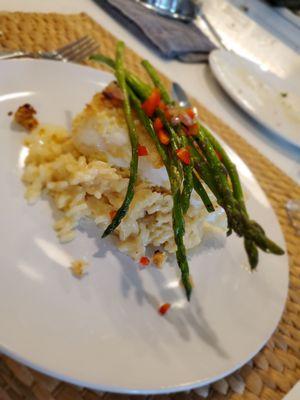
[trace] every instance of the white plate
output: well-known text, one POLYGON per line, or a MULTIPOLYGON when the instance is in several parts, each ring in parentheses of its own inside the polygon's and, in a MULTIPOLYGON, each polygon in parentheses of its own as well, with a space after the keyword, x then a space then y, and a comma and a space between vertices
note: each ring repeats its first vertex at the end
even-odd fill
MULTIPOLYGON (((116 250, 108 240, 100 240, 96 229, 85 223, 74 242, 64 245, 59 244, 52 228, 52 213, 47 201, 43 200, 30 207, 24 199, 24 188, 20 180, 26 150, 22 146, 23 134, 13 130, 8 112, 29 101, 38 111, 38 118, 45 123, 69 125, 72 117, 111 79, 111 75, 81 66, 56 62, 23 60, 1 62, 0 135, 1 222, 0 227, 1 246, 0 283, 0 344, 3 352, 37 369, 65 380, 98 389, 128 393, 160 393, 184 390, 212 382, 236 369, 252 357, 266 342, 276 327, 282 312, 287 293, 288 279, 287 256, 279 257, 261 254, 258 271, 252 274, 245 270, 246 258, 241 240, 232 236, 220 247, 220 241, 207 242, 190 254, 190 265, 195 285, 190 305, 185 299, 182 288, 178 286, 178 269, 175 261, 161 270, 151 267, 141 270, 127 257, 116 250), (74 279, 69 270, 70 260, 85 256, 90 263, 89 274, 81 280, 74 279), (170 312, 163 317, 157 313, 158 306, 166 302, 173 303, 170 312)), ((243 162, 230 151, 237 164, 249 196, 248 204, 250 211, 263 225, 275 241, 284 247, 284 240, 273 210, 251 172, 243 162)))
POLYGON ((299 82, 291 82, 280 78, 268 71, 265 71, 256 64, 231 52, 221 49, 213 51, 210 55, 209 61, 212 71, 218 81, 224 89, 240 107, 259 122, 271 130, 277 139, 283 140, 291 145, 298 150, 300 150, 300 135, 299 131, 300 123, 300 99, 299 82))

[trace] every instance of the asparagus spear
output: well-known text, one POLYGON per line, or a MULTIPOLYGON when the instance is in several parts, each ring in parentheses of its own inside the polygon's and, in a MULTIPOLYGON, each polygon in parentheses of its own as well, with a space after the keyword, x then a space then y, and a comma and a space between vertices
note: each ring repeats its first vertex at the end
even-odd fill
POLYGON ((212 135, 210 131, 201 124, 198 124, 203 134, 207 137, 214 149, 220 155, 220 160, 224 165, 230 177, 232 185, 233 193, 235 197, 240 203, 244 211, 247 211, 245 206, 243 193, 242 189, 237 170, 235 164, 231 160, 224 149, 214 136, 212 135))
POLYGON ((181 143, 174 129, 171 127, 166 118, 164 112, 158 109, 156 113, 161 119, 163 123, 163 124, 170 136, 170 142, 172 151, 170 153, 170 157, 172 158, 173 162, 177 169, 178 173, 178 182, 181 188, 182 183, 182 179, 184 171, 183 172, 183 167, 177 156, 176 151, 181 147, 181 143))
POLYGON ((172 158, 168 156, 167 151, 159 141, 153 127, 152 121, 150 119, 142 110, 140 102, 132 91, 129 89, 130 96, 135 110, 141 122, 145 127, 150 136, 154 141, 157 149, 166 167, 170 182, 173 201, 172 220, 175 242, 177 246, 176 256, 178 265, 181 271, 182 280, 188 300, 190 299, 192 288, 189 275, 189 270, 183 238, 184 238, 185 229, 184 224, 184 218, 181 206, 180 197, 181 196, 180 191, 178 172, 176 165, 172 162, 172 158))
POLYGON ((181 205, 181 195, 180 188, 177 183, 175 167, 174 165, 171 165, 169 179, 170 179, 171 189, 173 200, 172 218, 173 224, 174 236, 175 242, 177 246, 176 256, 179 267, 181 271, 182 282, 184 286, 186 293, 187 299, 190 300, 192 289, 189 272, 189 266, 187 261, 185 245, 184 244, 185 225, 184 218, 181 205))
POLYGON ((105 237, 114 231, 126 214, 129 208, 131 202, 134 196, 134 187, 137 179, 138 163, 138 140, 134 123, 132 118, 130 105, 125 78, 125 74, 123 62, 124 44, 123 42, 118 42, 117 46, 116 55, 116 61, 115 65, 116 69, 116 75, 118 83, 123 93, 124 99, 123 106, 124 112, 129 134, 131 144, 132 152, 132 157, 130 165, 130 175, 126 194, 123 202, 109 226, 105 230, 102 237, 105 237))
MULTIPOLYGON (((126 81, 142 99, 143 100, 144 100, 150 96, 152 90, 150 86, 142 81, 136 76, 127 70, 125 68, 125 73, 126 81)), ((95 54, 90 57, 91 60, 99 62, 108 66, 114 70, 116 69, 116 62, 112 59, 108 57, 101 54, 95 54)))
POLYGON ((242 189, 238 173, 236 167, 232 162, 224 149, 214 136, 204 127, 200 125, 203 132, 210 141, 215 149, 219 154, 222 162, 226 168, 230 177, 234 195, 247 221, 248 231, 245 235, 244 244, 248 257, 251 268, 256 268, 258 261, 258 252, 256 246, 257 244, 263 251, 272 252, 276 254, 283 254, 283 250, 273 242, 267 238, 263 229, 256 221, 250 221, 249 218, 245 203, 242 189), (249 236, 249 231, 256 231, 253 235, 257 239, 251 239, 252 233, 249 236), (255 240, 258 242, 255 246, 255 240))
MULTIPOLYGON (((183 182, 183 186, 181 198, 182 208, 184 214, 186 214, 188 210, 190 203, 190 198, 194 187, 193 170, 193 161, 191 158, 191 163, 188 165, 183 165, 184 178, 183 182)), ((186 136, 184 136, 186 135, 182 136, 182 143, 184 147, 188 147, 188 142, 186 136)))
MULTIPOLYGON (((248 240, 252 241, 261 249, 266 252, 270 252, 274 254, 284 254, 283 250, 276 244, 267 237, 261 227, 255 222, 250 220, 233 195, 228 184, 226 174, 222 169, 222 165, 215 152, 213 147, 208 138, 203 132, 200 125, 199 127, 199 131, 196 137, 198 143, 216 175, 216 179, 217 189, 221 196, 221 204, 224 208, 228 217, 229 224, 239 236, 243 236, 248 240)), ((253 251, 253 247, 248 241, 246 244, 246 250, 253 251)), ((255 262, 255 253, 248 255, 253 257, 253 265, 255 262)))
POLYGON ((192 164, 188 165, 186 164, 182 164, 178 159, 176 152, 178 150, 182 147, 187 145, 187 138, 184 136, 179 136, 174 129, 170 124, 165 117, 164 113, 158 109, 157 113, 162 119, 165 127, 170 135, 171 139, 171 145, 173 152, 172 156, 179 172, 179 173, 183 173, 183 186, 181 196, 181 204, 184 215, 187 212, 190 204, 190 199, 193 188, 193 169, 192 164))
MULTIPOLYGON (((215 188, 218 195, 218 200, 220 203, 220 205, 227 209, 230 216, 235 217, 235 204, 233 196, 227 180, 227 177, 222 165, 215 152, 210 142, 200 129, 195 137, 196 141, 206 158, 207 162, 210 167, 211 171, 214 176, 215 188)), ((233 221, 236 223, 239 221, 233 221)))
POLYGON ((208 212, 212 212, 214 211, 214 207, 208 195, 199 178, 195 172, 193 174, 193 185, 194 189, 198 195, 199 195, 203 202, 208 212))
MULTIPOLYGON (((188 138, 188 142, 190 145, 190 150, 192 158, 194 162, 194 167, 197 173, 210 189, 217 199, 219 197, 214 179, 214 177, 209 169, 209 167, 206 161, 202 155, 194 146, 194 144, 191 138, 188 138)), ((213 208, 212 203, 211 206, 213 208)))
MULTIPOLYGON (((193 188, 194 181, 193 178, 193 169, 192 165, 187 165, 185 164, 180 168, 179 162, 177 162, 177 166, 179 169, 183 169, 183 186, 181 196, 181 204, 184 215, 187 212, 190 204, 190 199, 193 188)), ((159 76, 154 68, 147 60, 143 60, 142 63, 153 83, 159 90, 161 94, 163 101, 167 104, 172 104, 172 101, 170 97, 168 92, 162 83, 159 76)), ((171 145, 173 149, 173 153, 180 147, 187 146, 187 139, 185 135, 179 136, 166 119, 164 113, 158 109, 158 114, 163 120, 164 124, 168 131, 171 137, 171 145)), ((177 159, 176 153, 172 155, 177 159)))
POLYGON ((115 60, 112 59, 102 54, 98 53, 96 54, 94 54, 89 57, 90 60, 99 62, 103 64, 105 64, 110 67, 110 68, 115 69, 115 60))
POLYGON ((254 244, 253 240, 246 238, 244 238, 244 246, 248 259, 249 264, 251 269, 252 270, 256 268, 259 260, 258 250, 255 243, 254 244))
POLYGON ((245 238, 252 240, 257 246, 258 247, 265 252, 280 255, 284 254, 284 251, 279 246, 266 236, 264 232, 257 222, 244 217, 245 221, 244 220, 245 226, 245 238))
POLYGON ((161 94, 161 96, 163 100, 166 104, 171 104, 172 102, 168 92, 162 83, 159 77, 157 72, 153 66, 147 60, 143 60, 142 63, 143 67, 145 68, 153 83, 159 90, 161 94))
MULTIPOLYGON (((242 188, 237 169, 234 163, 232 162, 227 153, 217 139, 212 135, 210 131, 200 124, 200 128, 209 140, 214 148, 218 153, 220 157, 221 161, 225 167, 229 175, 231 182, 234 196, 238 202, 243 212, 248 216, 248 213, 246 207, 242 188)), ((258 251, 256 246, 254 242, 250 239, 244 238, 244 245, 248 258, 251 269, 256 269, 258 262, 258 251)))

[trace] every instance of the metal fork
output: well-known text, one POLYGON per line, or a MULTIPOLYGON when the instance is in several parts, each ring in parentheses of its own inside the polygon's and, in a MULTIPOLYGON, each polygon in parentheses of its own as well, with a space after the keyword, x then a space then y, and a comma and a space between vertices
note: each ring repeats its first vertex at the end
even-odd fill
POLYGON ((38 58, 56 60, 66 62, 68 61, 79 62, 83 60, 87 57, 95 52, 99 48, 99 44, 92 38, 88 36, 85 36, 77 40, 55 50, 51 51, 26 52, 21 50, 9 51, 0 52, 0 60, 8 59, 23 58, 38 58))

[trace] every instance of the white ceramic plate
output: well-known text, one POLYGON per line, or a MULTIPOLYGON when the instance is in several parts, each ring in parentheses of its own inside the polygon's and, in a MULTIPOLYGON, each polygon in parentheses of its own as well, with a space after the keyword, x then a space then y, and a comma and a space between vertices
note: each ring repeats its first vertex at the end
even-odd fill
POLYGON ((223 88, 240 107, 259 122, 271 130, 274 136, 278 139, 284 140, 295 148, 300 150, 300 135, 299 131, 300 121, 300 92, 296 82, 291 82, 280 78, 268 71, 264 71, 256 64, 231 52, 221 49, 212 51, 209 58, 209 62, 213 73, 223 88))
MULTIPOLYGON (((52 228, 52 213, 47 200, 42 200, 32 207, 24 199, 24 189, 20 180, 26 150, 22 146, 23 134, 12 129, 11 118, 6 114, 28 101, 38 110, 38 118, 45 123, 69 125, 70 119, 91 99, 92 95, 112 79, 111 75, 81 66, 56 62, 23 60, 1 62, 0 137, 1 222, 0 227, 1 246, 0 283, 0 344, 3 352, 41 371, 71 382, 103 390, 130 393, 160 393, 184 390, 212 382, 236 369, 252 357, 266 342, 276 327, 282 312, 287 293, 288 277, 287 257, 261 254, 258 271, 252 274, 245 269, 246 259, 241 240, 233 236, 223 243, 220 237, 206 242, 190 255, 190 265, 195 284, 192 300, 188 304, 178 281, 178 270, 175 260, 161 270, 151 267, 142 270, 127 257, 116 250, 108 240, 100 240, 98 232, 92 225, 83 224, 75 241, 65 245, 59 244, 52 228), (74 279, 69 270, 71 259, 84 257, 90 262, 89 274, 81 280, 74 279), (158 306, 166 302, 172 303, 172 309, 163 317, 157 313, 158 306)), ((249 195, 248 203, 250 211, 280 245, 284 246, 284 240, 273 210, 249 169, 231 150, 249 195)))

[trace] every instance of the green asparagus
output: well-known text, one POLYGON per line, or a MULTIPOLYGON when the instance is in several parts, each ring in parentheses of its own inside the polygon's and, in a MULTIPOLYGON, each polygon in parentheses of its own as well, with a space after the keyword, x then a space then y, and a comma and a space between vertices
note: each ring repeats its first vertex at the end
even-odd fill
POLYGON ((112 221, 109 225, 105 230, 102 236, 103 238, 112 233, 121 222, 128 210, 131 202, 134 196, 134 187, 137 179, 138 163, 138 140, 136 132, 135 125, 132 118, 131 112, 130 101, 128 95, 125 77, 125 74, 123 62, 124 42, 118 42, 117 47, 115 68, 116 66, 116 75, 118 83, 122 91, 124 98, 123 107, 129 135, 131 144, 132 153, 132 157, 130 165, 130 175, 126 194, 123 202, 121 206, 116 213, 112 221))

